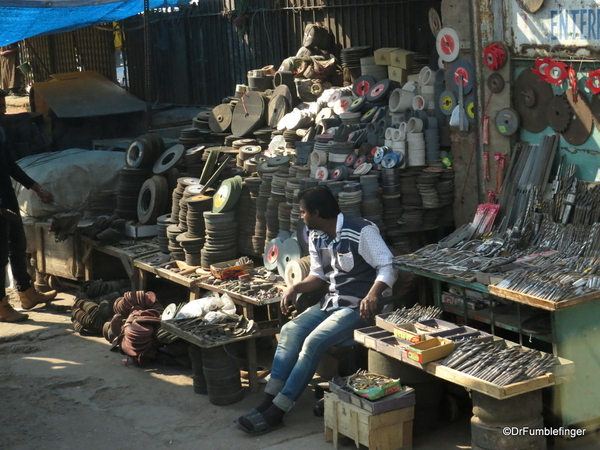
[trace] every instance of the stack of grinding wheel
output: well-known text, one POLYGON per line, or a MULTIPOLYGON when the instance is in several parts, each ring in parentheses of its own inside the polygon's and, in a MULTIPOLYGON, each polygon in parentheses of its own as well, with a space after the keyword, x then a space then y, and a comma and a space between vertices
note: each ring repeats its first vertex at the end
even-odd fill
MULTIPOLYGON (((205 242, 205 231, 204 212, 212 210, 213 197, 197 194, 186 199, 187 208, 186 221, 188 230, 177 237, 178 242, 184 250, 185 254, 185 261, 188 265, 195 266, 200 266, 201 262, 200 254, 205 242)), ((201 186, 191 186, 185 189, 195 190, 201 186)))
POLYGON ((209 123, 209 118, 212 112, 208 111, 202 111, 197 114, 197 116, 192 119, 192 126, 201 130, 205 130, 206 131, 210 130, 209 123))
POLYGON ((289 166, 285 165, 280 165, 277 172, 274 174, 271 185, 271 195, 267 204, 266 215, 267 229, 266 240, 270 241, 276 237, 279 233, 279 207, 280 203, 285 203, 286 199, 285 194, 285 187, 290 176, 289 171, 289 166))
POLYGON ((271 186, 273 177, 273 173, 262 173, 261 176, 262 182, 259 187, 259 192, 256 205, 256 218, 255 229, 252 240, 255 253, 262 254, 264 250, 266 239, 266 212, 269 199, 271 195, 271 186))
POLYGON ((452 205, 454 201, 454 177, 455 173, 453 169, 444 169, 440 174, 439 180, 436 184, 436 189, 438 193, 439 202, 441 206, 452 205))
POLYGON ((262 252, 262 246, 255 249, 253 237, 256 225, 257 203, 260 187, 262 183, 262 179, 253 177, 249 177, 244 179, 239 203, 236 209, 236 215, 239 226, 238 231, 238 247, 241 254, 250 255, 260 255, 262 252))
POLYGON ((239 148, 239 152, 237 158, 237 165, 245 170, 249 173, 253 173, 256 172, 257 163, 255 158, 253 162, 249 160, 257 157, 262 151, 262 148, 258 145, 245 145, 239 148))
POLYGON ((360 69, 360 59, 372 55, 372 48, 369 46, 361 46, 359 47, 353 47, 342 49, 340 55, 343 68, 348 69, 360 69))
POLYGON ((437 193, 436 184, 440 174, 437 172, 433 172, 424 170, 417 176, 417 188, 421 196, 423 208, 430 209, 439 208, 440 204, 437 193))
POLYGON ((115 208, 115 204, 117 200, 117 192, 110 190, 102 190, 97 193, 94 200, 91 203, 90 201, 89 210, 92 217, 98 217, 104 215, 110 216, 113 215, 115 208))
POLYGON ((363 195, 361 209, 362 217, 375 223, 381 228, 382 216, 382 206, 379 194, 379 187, 378 176, 374 174, 370 175, 362 175, 360 178, 360 182, 363 195))
POLYGON ((338 201, 340 209, 343 213, 357 217, 361 217, 362 193, 362 185, 358 182, 352 182, 348 183, 344 183, 342 191, 338 195, 338 201))
POLYGON ((178 225, 174 224, 167 226, 166 232, 169 242, 168 247, 168 251, 173 259, 182 261, 185 260, 185 254, 183 249, 180 244, 177 240, 177 237, 184 232, 178 225))
MULTIPOLYGON (((295 206, 294 202, 297 197, 300 187, 300 183, 297 174, 298 166, 290 166, 290 175, 293 175, 288 180, 285 188, 286 202, 289 208, 289 215, 287 231, 291 233, 295 230, 299 216, 299 206, 295 206)), ((280 229, 285 229, 280 222, 280 229)))
POLYGON ((157 218, 157 233, 159 249, 162 253, 170 253, 168 248, 169 244, 169 240, 167 236, 167 230, 168 226, 172 225, 176 225, 175 221, 171 219, 171 214, 166 214, 157 218))
POLYGON ((289 262, 287 265, 285 272, 285 277, 286 285, 289 287, 301 281, 309 275, 310 271, 310 257, 308 256, 289 262))
POLYGON ((220 213, 204 212, 206 235, 205 244, 201 251, 201 266, 205 269, 209 269, 210 265, 230 260, 235 259, 238 253, 237 244, 237 235, 238 225, 235 219, 235 211, 220 213))
POLYGON ((389 237, 388 231, 396 231, 399 227, 397 222, 400 218, 403 210, 401 204, 401 200, 400 173, 398 168, 382 169, 382 171, 382 186, 383 192, 382 196, 383 208, 383 222, 385 226, 387 236, 389 237))
POLYGON ((401 197, 403 206, 418 207, 422 207, 422 200, 416 184, 419 171, 409 170, 400 174, 401 180, 401 197))
POLYGON ((194 127, 190 127, 182 129, 180 135, 179 139, 179 143, 187 149, 195 147, 202 142, 211 134, 207 132, 194 127))
POLYGON ((187 221, 188 215, 188 199, 195 196, 199 195, 202 189, 202 186, 196 184, 196 185, 187 186, 184 190, 182 197, 179 202, 180 203, 179 222, 179 228, 184 231, 188 231, 188 225, 187 221))
MULTIPOLYGON (((292 195, 292 210, 290 216, 290 233, 293 233, 297 228, 300 217, 299 200, 299 192, 303 189, 306 189, 306 183, 303 188, 302 179, 309 179, 310 171, 309 167, 305 166, 296 166, 296 172, 295 174, 296 180, 290 180, 291 182, 290 188, 294 187, 292 195)), ((287 191, 286 193, 286 200, 287 198, 287 191)), ((286 184, 286 189, 288 187, 286 184)))
POLYGON ((271 140, 272 129, 270 128, 264 128, 257 130, 253 133, 255 137, 258 144, 259 145, 260 145, 263 150, 266 150, 271 140))

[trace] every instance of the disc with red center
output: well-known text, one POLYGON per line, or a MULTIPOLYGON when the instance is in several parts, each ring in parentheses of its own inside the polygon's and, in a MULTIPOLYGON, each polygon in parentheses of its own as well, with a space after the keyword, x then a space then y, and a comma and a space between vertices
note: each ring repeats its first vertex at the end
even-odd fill
POLYGON ((436 46, 438 54, 444 62, 453 62, 458 56, 460 48, 460 43, 459 38, 455 30, 451 28, 443 28, 438 32, 436 39, 436 46))
POLYGON ((471 63, 465 60, 459 60, 454 62, 450 70, 451 81, 455 91, 458 92, 459 76, 462 76, 463 94, 465 95, 471 92, 473 88, 475 76, 473 67, 471 63))
POLYGON ((391 81, 388 79, 384 79, 374 85, 371 90, 367 95, 367 100, 370 102, 377 102, 386 98, 391 89, 391 81))
POLYGON ((366 96, 370 91, 372 87, 376 84, 375 78, 370 75, 363 75, 357 78, 353 86, 353 92, 355 96, 362 97, 366 96))
POLYGON ((263 257, 263 262, 265 267, 269 270, 275 270, 277 267, 277 263, 280 253, 280 249, 282 242, 279 238, 275 238, 268 243, 265 249, 263 257))

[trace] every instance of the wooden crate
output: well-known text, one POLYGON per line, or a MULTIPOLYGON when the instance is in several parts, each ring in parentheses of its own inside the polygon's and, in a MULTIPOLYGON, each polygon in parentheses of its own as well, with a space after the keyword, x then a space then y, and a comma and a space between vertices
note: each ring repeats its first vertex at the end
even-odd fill
POLYGON ((328 392, 325 396, 325 438, 327 442, 333 441, 334 448, 338 449, 338 438, 340 434, 354 440, 357 449, 361 443, 370 449, 385 450, 412 450, 412 431, 414 412, 413 406, 379 414, 372 414, 358 407, 340 400, 336 394, 328 392))

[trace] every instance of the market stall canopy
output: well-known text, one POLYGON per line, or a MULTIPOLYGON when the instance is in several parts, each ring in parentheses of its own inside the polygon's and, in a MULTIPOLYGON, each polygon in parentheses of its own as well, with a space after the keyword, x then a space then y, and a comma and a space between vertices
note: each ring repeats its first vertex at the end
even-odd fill
POLYGON ((100 74, 92 71, 81 72, 64 73, 51 75, 52 81, 36 83, 32 87, 36 111, 45 114, 51 109, 58 118, 76 118, 128 113, 146 110, 146 104, 100 74))
MULTIPOLYGON (((50 1, 30 0, 0 0, 0 23, 2 23, 2 31, 0 39, 0 46, 8 45, 21 40, 38 35, 64 32, 88 26, 120 20, 136 15, 144 10, 144 0, 125 0, 121 1, 109 0, 54 0, 50 1)), ((149 0, 149 5, 151 9, 182 5, 190 2, 186 0, 149 0)))

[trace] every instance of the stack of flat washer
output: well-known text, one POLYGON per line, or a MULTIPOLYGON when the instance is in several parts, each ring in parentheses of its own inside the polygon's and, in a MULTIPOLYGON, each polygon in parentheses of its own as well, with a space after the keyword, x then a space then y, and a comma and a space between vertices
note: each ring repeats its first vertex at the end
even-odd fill
POLYGON ((410 169, 400 174, 401 180, 401 195, 402 205, 405 207, 422 207, 422 201, 421 196, 417 188, 417 178, 419 174, 419 171, 411 170, 410 169))
POLYGON ((437 182, 440 174, 436 172, 423 171, 417 178, 417 188, 421 196, 423 208, 430 209, 439 208, 440 204, 436 187, 437 182))
POLYGON ((436 184, 436 189, 438 193, 439 202, 441 206, 452 205, 454 201, 454 188, 455 190, 454 176, 455 174, 453 169, 444 169, 440 172, 440 176, 439 180, 436 184))
POLYGON ((209 269, 210 265, 234 259, 237 257, 238 250, 237 247, 237 240, 238 224, 235 220, 235 211, 231 211, 223 213, 204 212, 206 233, 205 244, 201 251, 201 264, 203 268, 209 269))
POLYGON ((365 57, 372 55, 372 47, 368 46, 356 46, 358 47, 353 47, 342 49, 340 56, 343 68, 352 69, 356 69, 360 68, 360 58, 365 57))
POLYGON ((398 168, 384 169, 382 171, 382 186, 383 192, 382 196, 383 208, 383 221, 387 232, 392 231, 398 228, 398 220, 401 216, 403 211, 401 201, 400 172, 398 168))
POLYGON ((166 230, 167 236, 169 240, 168 250, 174 260, 178 260, 182 261, 185 260, 185 254, 183 249, 180 244, 177 240, 177 237, 184 232, 184 231, 179 228, 178 225, 173 224, 168 226, 166 230))
POLYGON ((202 186, 196 184, 192 184, 194 185, 187 186, 184 190, 182 197, 179 202, 180 211, 179 214, 179 228, 184 231, 188 231, 188 225, 187 221, 188 213, 188 205, 187 200, 192 197, 199 195, 202 188, 202 186))
POLYGON ((362 185, 358 182, 353 182, 349 183, 344 183, 342 191, 338 195, 338 201, 340 209, 343 213, 357 217, 361 217, 362 194, 362 185))
POLYGON ((119 170, 119 187, 117 199, 117 203, 115 212, 120 218, 128 220, 137 220, 137 207, 138 197, 142 186, 151 173, 148 170, 128 167, 125 167, 119 170))
POLYGON ((241 194, 236 211, 236 215, 239 226, 238 231, 238 248, 240 253, 248 255, 260 255, 262 252, 262 247, 255 248, 253 237, 256 225, 257 205, 257 201, 259 194, 260 187, 262 183, 262 179, 255 177, 248 177, 243 181, 241 194))
POLYGON ((200 111, 192 120, 192 126, 201 130, 206 130, 206 131, 210 130, 209 123, 209 118, 211 114, 211 111, 200 111))
POLYGON ((157 234, 159 249, 161 252, 166 254, 170 252, 168 248, 169 244, 169 239, 167 236, 167 230, 168 226, 172 225, 176 225, 176 221, 171 219, 171 214, 165 214, 157 218, 157 234))
POLYGON ((363 193, 362 205, 361 206, 362 217, 375 223, 380 224, 382 220, 382 213, 383 213, 381 201, 379 194, 379 185, 378 176, 374 174, 363 175, 359 178, 363 193))
POLYGON ((202 142, 204 142, 210 134, 209 132, 206 132, 194 127, 186 128, 181 130, 179 139, 179 143, 187 149, 195 147, 202 142))
POLYGON ((273 173, 263 173, 261 176, 262 182, 259 187, 259 192, 256 207, 256 224, 253 236, 253 246, 259 255, 263 253, 266 241, 266 214, 267 206, 271 193, 271 186, 273 177, 273 173))

